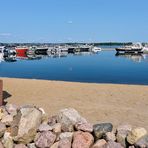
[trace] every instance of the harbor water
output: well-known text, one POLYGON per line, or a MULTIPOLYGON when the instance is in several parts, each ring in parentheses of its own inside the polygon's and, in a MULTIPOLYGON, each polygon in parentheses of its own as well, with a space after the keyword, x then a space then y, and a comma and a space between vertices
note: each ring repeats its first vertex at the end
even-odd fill
POLYGON ((1 61, 0 66, 0 77, 20 78, 35 79, 53 80, 60 81, 84 82, 93 83, 103 83, 126 84, 135 84, 148 85, 148 55, 144 54, 116 54, 115 50, 103 50, 97 53, 92 53, 88 52, 84 53, 66 54, 61 56, 57 55, 50 56, 46 55, 39 55, 34 58, 21 58, 17 57, 13 60, 7 60, 1 61))

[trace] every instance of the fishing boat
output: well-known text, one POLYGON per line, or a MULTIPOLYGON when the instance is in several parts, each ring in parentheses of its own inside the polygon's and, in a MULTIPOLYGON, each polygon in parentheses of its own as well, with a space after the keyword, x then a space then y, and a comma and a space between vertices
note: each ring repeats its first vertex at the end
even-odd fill
POLYGON ((24 46, 25 47, 15 47, 16 52, 17 56, 17 57, 22 58, 27 58, 27 52, 29 48, 24 46))
POLYGON ((133 44, 129 46, 120 47, 115 49, 117 52, 123 52, 134 53, 138 53, 142 52, 143 47, 141 43, 137 43, 133 44))

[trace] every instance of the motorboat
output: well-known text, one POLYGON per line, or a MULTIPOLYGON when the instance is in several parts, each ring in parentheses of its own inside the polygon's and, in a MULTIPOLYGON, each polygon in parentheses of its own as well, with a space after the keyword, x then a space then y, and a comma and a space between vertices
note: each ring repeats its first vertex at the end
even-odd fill
POLYGON ((35 54, 47 54, 48 48, 49 47, 44 46, 46 47, 42 46, 44 47, 36 47, 35 52, 35 54))
POLYGON ((142 50, 143 53, 148 53, 148 45, 145 45, 142 50))
POLYGON ((29 48, 25 46, 21 46, 23 47, 20 46, 19 47, 15 47, 16 53, 18 58, 26 58, 27 56, 27 52, 29 48))
POLYGON ((4 57, 6 57, 10 55, 16 55, 16 50, 13 48, 8 47, 7 49, 6 46, 2 52, 4 57))
POLYGON ((133 44, 129 46, 120 47, 115 49, 117 52, 123 52, 134 53, 138 53, 142 52, 143 47, 141 43, 137 43, 133 44))
POLYGON ((101 51, 101 48, 99 47, 93 46, 92 48, 92 52, 97 53, 101 51))
POLYGON ((9 54, 6 56, 4 56, 4 61, 9 62, 16 62, 17 60, 16 59, 16 55, 9 54))
POLYGON ((2 53, 0 53, 0 64, 3 60, 4 62, 4 54, 2 53))
POLYGON ((0 46, 0 53, 4 53, 2 52, 7 48, 4 46, 0 46))

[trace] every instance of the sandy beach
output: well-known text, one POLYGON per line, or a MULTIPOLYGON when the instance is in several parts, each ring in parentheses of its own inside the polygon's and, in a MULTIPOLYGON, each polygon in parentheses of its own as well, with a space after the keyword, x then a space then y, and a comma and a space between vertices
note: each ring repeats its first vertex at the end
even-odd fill
POLYGON ((135 126, 142 126, 148 129, 148 86, 132 85, 97 84, 87 83, 63 82, 56 81, 36 80, 19 79, 1 78, 4 84, 4 88, 3 88, 6 99, 5 101, 18 105, 31 104, 44 108, 46 112, 50 115, 57 113, 61 109, 69 107, 72 107, 76 109, 87 119, 91 122, 95 123, 100 122, 110 122, 116 125, 120 124, 123 122, 129 123, 135 126))

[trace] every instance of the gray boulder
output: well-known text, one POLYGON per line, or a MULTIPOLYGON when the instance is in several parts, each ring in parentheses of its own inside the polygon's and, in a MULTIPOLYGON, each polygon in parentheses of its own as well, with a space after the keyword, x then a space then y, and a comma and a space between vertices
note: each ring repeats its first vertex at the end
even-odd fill
POLYGON ((93 133, 96 140, 102 138, 104 136, 106 136, 104 135, 108 132, 111 132, 113 128, 113 125, 110 123, 103 123, 99 124, 95 124, 93 127, 93 133))
POLYGON ((62 127, 62 131, 66 132, 70 132, 74 131, 74 125, 79 122, 87 123, 86 119, 85 119, 82 117, 80 115, 76 110, 72 108, 67 108, 69 109, 64 109, 60 111, 58 115, 58 119, 57 119, 60 124, 61 122, 62 127))

